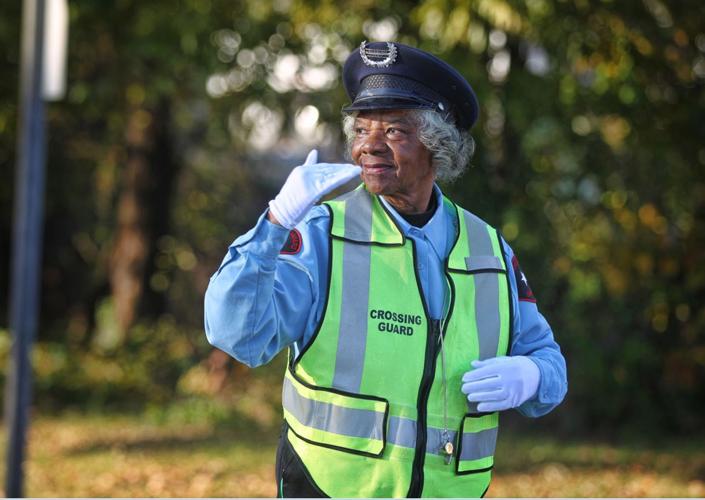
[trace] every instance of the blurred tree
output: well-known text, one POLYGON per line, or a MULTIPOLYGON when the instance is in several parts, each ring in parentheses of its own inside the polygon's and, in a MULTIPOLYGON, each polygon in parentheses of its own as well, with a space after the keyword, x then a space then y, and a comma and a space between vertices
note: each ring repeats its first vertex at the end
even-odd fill
POLYGON ((17 90, 18 82, 18 75, 17 71, 19 54, 20 32, 18 20, 20 16, 21 4, 17 2, 0 6, 0 39, 3 43, 0 47, 0 62, 3 74, 8 76, 0 80, 0 171, 3 180, 0 184, 0 236, 0 303, 4 306, 0 312, 0 324, 7 324, 8 305, 6 300, 9 284, 10 225, 12 210, 12 192, 14 188, 14 153, 16 145, 17 105, 19 94, 17 90))
MULTIPOLYGON (((393 39, 434 52, 461 70, 475 87, 482 105, 481 119, 474 132, 478 145, 473 170, 446 191, 500 229, 514 248, 569 359, 570 391, 561 422, 574 429, 613 429, 637 423, 672 430, 701 428, 705 397, 705 273, 700 265, 705 241, 705 30, 702 2, 577 0, 509 2, 501 0, 349 1, 263 0, 95 3, 72 1, 68 100, 50 107, 50 148, 42 336, 83 348, 110 350, 125 344, 124 331, 134 322, 167 314, 187 329, 200 327, 202 292, 230 240, 249 229, 292 165, 315 145, 331 156, 342 155, 338 121, 345 96, 339 81, 341 62, 361 41, 393 39)), ((19 5, 0 5, 0 67, 5 78, 0 85, 0 174, 12 180, 14 141, 19 5)), ((6 263, 9 241, 11 182, 0 184, 0 259, 6 263)), ((203 336, 186 344, 192 361, 203 357, 203 336)), ((5 294, 7 264, 0 271, 0 293, 5 294)))
POLYGON ((526 265, 543 309, 551 321, 570 359, 571 389, 570 405, 577 409, 572 425, 612 428, 626 422, 694 430, 702 425, 705 312, 702 307, 705 281, 694 256, 702 251, 705 174, 704 126, 705 40, 702 5, 686 1, 675 5, 649 0, 642 2, 528 2, 520 5, 507 2, 426 2, 416 10, 419 27, 438 48, 452 54, 475 49, 488 71, 483 72, 470 62, 454 61, 479 89, 485 105, 477 164, 483 167, 484 178, 468 176, 452 189, 489 220, 499 223, 526 265))

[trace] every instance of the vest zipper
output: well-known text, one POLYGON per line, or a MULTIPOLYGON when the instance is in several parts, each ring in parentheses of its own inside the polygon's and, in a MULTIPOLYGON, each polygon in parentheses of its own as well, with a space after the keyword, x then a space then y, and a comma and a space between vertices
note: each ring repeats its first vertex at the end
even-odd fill
POLYGON ((432 320, 429 315, 425 297, 418 273, 416 247, 412 239, 412 246, 414 267, 417 286, 421 297, 425 315, 428 326, 425 363, 417 403, 418 416, 417 421, 417 434, 415 454, 412 466, 412 476, 407 497, 419 498, 423 489, 424 477, 423 470, 425 458, 427 439, 427 406, 431 388, 435 377, 435 373, 441 338, 444 334, 454 306, 454 288, 447 270, 447 258, 445 264, 446 270, 445 274, 450 288, 450 302, 448 311, 442 325, 440 320, 432 320))
POLYGON ((443 438, 444 442, 441 451, 446 454, 445 462, 447 466, 450 463, 456 451, 452 442, 449 438, 449 432, 447 420, 448 418, 448 397, 447 378, 444 347, 444 341, 448 325, 454 309, 455 293, 455 289, 450 275, 447 270, 447 261, 446 259, 445 271, 445 275, 448 285, 448 295, 449 299, 448 308, 446 309, 444 299, 444 313, 440 323, 439 340, 441 350, 443 394, 444 427, 443 438))
MULTIPOLYGON (((429 326, 428 331, 424 369, 420 387, 417 405, 418 414, 417 423, 417 433, 415 454, 412 469, 412 477, 409 491, 407 496, 416 498, 420 497, 423 486, 423 469, 424 465, 427 439, 427 405, 431 387, 435 376, 435 372, 436 360, 439 352, 437 348, 440 331, 438 320, 431 320, 426 311, 426 318, 429 326)), ((424 308, 426 307, 424 298, 424 308)))

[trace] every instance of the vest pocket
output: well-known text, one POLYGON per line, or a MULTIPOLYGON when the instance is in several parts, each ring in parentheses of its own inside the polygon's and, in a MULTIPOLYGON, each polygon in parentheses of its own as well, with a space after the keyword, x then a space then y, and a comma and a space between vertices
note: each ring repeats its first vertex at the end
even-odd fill
POLYGON ((498 427, 499 413, 492 413, 479 416, 473 415, 466 415, 462 420, 458 437, 458 449, 456 473, 460 475, 484 472, 493 467, 498 427))
POLYGON ((309 443, 343 451, 375 457, 382 456, 386 442, 386 432, 389 409, 389 403, 384 399, 370 396, 346 393, 332 389, 319 387, 304 383, 298 380, 287 370, 283 386, 282 402, 284 410, 284 416, 292 432, 301 439, 309 443))

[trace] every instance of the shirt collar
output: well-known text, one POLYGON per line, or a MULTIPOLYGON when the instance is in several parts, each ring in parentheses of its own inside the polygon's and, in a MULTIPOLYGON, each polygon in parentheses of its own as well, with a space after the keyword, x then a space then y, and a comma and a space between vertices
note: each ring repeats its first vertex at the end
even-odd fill
POLYGON ((439 258, 444 259, 448 253, 448 231, 450 227, 450 218, 445 207, 442 193, 438 185, 434 183, 433 188, 433 194, 436 198, 436 209, 430 220, 421 228, 417 228, 408 223, 383 196, 379 196, 381 201, 387 209, 405 236, 409 237, 413 231, 416 235, 420 234, 428 240, 439 258))

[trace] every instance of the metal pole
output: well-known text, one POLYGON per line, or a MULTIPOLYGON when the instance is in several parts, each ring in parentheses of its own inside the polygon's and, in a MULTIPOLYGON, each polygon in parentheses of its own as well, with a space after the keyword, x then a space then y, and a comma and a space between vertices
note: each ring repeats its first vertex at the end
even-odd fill
POLYGON ((9 497, 23 497, 23 466, 29 406, 31 399, 32 375, 30 354, 38 323, 39 283, 41 264, 45 176, 45 133, 44 104, 41 93, 43 50, 44 0, 24 0, 21 55, 17 157, 14 210, 13 245, 10 298, 10 327, 13 337, 12 349, 8 372, 5 403, 5 419, 8 435, 6 487, 5 494, 9 497))

